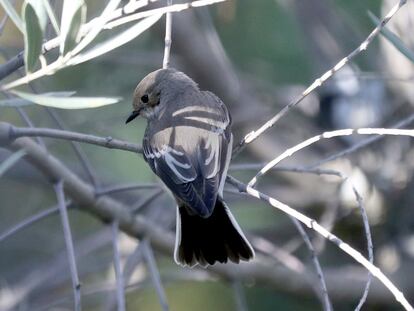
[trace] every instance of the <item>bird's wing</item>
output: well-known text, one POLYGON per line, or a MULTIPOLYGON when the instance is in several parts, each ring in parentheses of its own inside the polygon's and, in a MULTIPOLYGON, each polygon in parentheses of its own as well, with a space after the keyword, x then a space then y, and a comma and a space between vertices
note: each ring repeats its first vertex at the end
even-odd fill
POLYGON ((160 177, 178 199, 190 207, 193 212, 203 217, 207 217, 212 213, 220 186, 223 174, 228 164, 228 145, 230 141, 230 117, 224 105, 217 97, 210 93, 203 93, 197 100, 203 100, 200 105, 192 105, 175 110, 162 128, 153 129, 149 128, 144 138, 144 156, 154 172, 160 177))

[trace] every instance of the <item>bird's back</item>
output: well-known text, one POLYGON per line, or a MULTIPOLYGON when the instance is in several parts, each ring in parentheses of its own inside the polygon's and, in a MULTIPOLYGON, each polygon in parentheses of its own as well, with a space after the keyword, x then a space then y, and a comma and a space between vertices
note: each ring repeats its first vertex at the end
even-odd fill
POLYGON ((230 126, 231 120, 228 112, 221 100, 212 93, 200 91, 196 88, 190 87, 167 97, 168 102, 163 103, 157 120, 149 121, 144 140, 144 155, 153 170, 167 185, 175 194, 177 198, 185 203, 196 213, 204 217, 211 214, 222 180, 222 176, 228 164, 227 155, 231 149, 231 131, 230 126))

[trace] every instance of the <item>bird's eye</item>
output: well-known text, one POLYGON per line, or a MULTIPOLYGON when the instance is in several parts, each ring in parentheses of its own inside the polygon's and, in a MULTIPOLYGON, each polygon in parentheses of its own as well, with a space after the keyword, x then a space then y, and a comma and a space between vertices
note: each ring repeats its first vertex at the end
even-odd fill
POLYGON ((141 97, 141 101, 144 103, 147 103, 149 100, 149 98, 147 94, 146 94, 141 97))

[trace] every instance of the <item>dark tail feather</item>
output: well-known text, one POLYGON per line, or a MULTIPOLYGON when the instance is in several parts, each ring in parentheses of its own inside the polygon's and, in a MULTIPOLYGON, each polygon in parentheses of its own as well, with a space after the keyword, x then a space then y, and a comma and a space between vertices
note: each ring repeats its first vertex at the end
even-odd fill
POLYGON ((174 256, 177 263, 183 265, 193 266, 197 263, 204 266, 214 264, 215 262, 226 263, 229 259, 237 264, 241 260, 248 261, 254 257, 254 251, 250 244, 245 237, 236 221, 228 208, 220 198, 217 198, 214 210, 211 216, 206 219, 196 215, 190 215, 184 206, 179 207, 177 213, 176 243, 174 256))

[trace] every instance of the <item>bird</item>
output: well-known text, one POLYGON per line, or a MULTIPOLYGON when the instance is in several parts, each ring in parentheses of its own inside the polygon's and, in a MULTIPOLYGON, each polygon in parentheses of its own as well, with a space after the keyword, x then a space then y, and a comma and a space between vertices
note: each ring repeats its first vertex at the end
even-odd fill
POLYGON ((148 120, 143 139, 143 156, 153 172, 159 177, 171 192, 177 204, 176 231, 174 259, 178 265, 191 267, 198 265, 205 267, 217 263, 248 261, 254 258, 255 252, 223 199, 223 190, 232 153, 233 136, 231 132, 231 117, 224 103, 212 92, 200 90, 198 84, 185 74, 173 68, 152 71, 138 83, 133 96, 133 110, 125 122, 128 123, 140 116, 148 120))

